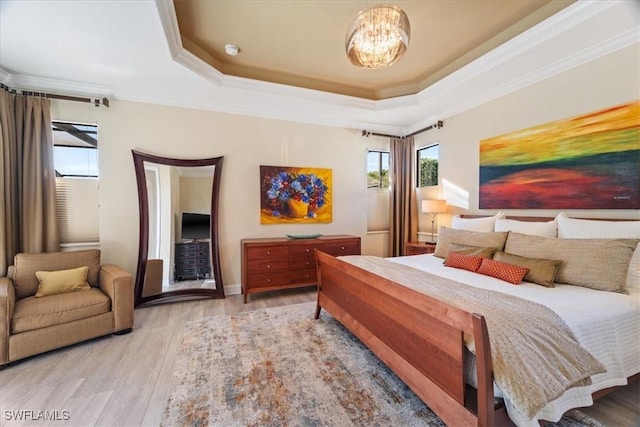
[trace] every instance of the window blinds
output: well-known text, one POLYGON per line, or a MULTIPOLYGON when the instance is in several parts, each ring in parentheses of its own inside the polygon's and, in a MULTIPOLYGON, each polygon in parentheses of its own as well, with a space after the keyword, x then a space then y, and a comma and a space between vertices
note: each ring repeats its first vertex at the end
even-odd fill
POLYGON ((56 182, 58 215, 61 243, 76 243, 99 242, 98 189, 98 178, 57 177, 56 182))
POLYGON ((367 202, 368 206, 367 213, 367 231, 389 231, 389 202, 390 192, 389 188, 371 187, 367 189, 367 202))

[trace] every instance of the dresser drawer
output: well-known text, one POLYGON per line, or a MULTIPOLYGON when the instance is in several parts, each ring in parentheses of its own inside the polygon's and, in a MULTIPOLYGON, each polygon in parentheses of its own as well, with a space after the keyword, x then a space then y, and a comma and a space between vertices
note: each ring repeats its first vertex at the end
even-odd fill
POLYGON ((197 271, 197 269, 195 266, 190 268, 189 267, 185 267, 179 268, 175 270, 175 274, 178 276, 184 276, 195 275, 197 271))
POLYGON ((315 249, 323 250, 326 245, 319 243, 313 243, 315 244, 296 245, 292 245, 289 249, 289 256, 292 258, 296 257, 297 258, 306 258, 315 259, 315 249))
POLYGON ((208 267, 210 266, 210 261, 207 253, 207 256, 197 258, 196 263, 199 267, 205 266, 208 267))
POLYGON ((268 259, 287 259, 289 252, 289 248, 285 246, 260 246, 256 247, 250 247, 246 249, 246 254, 247 258, 251 263, 251 261, 261 259, 261 260, 268 259))
POLYGON ((177 269, 187 267, 195 267, 197 263, 197 259, 194 257, 190 258, 181 258, 178 266, 177 269))
POLYGON ((289 283, 296 284, 308 283, 311 284, 317 283, 317 273, 315 269, 309 269, 311 270, 289 271, 289 283))
POLYGON ((258 288, 276 286, 285 285, 290 283, 290 279, 287 272, 273 272, 275 273, 254 274, 250 274, 247 278, 247 284, 249 288, 258 288))
POLYGON ((313 254, 312 256, 308 256, 297 258, 289 258, 289 262, 288 264, 290 270, 301 270, 314 269, 316 265, 315 257, 313 254))
POLYGON ((176 255, 191 254, 195 254, 196 250, 198 250, 198 245, 195 243, 177 243, 175 246, 175 251, 176 255))
POLYGON ((247 263, 248 268, 251 273, 259 273, 286 271, 288 266, 288 260, 285 258, 275 258, 271 259, 268 258, 264 259, 250 259, 247 263))
POLYGON ((196 253, 196 257, 201 258, 207 259, 209 256, 209 252, 207 249, 201 250, 203 249, 199 249, 196 253))
POLYGON ((197 274, 200 278, 200 276, 204 277, 208 275, 211 275, 211 271, 210 267, 198 267, 197 270, 197 274))
POLYGON ((333 242, 329 242, 325 245, 324 252, 325 252, 334 256, 349 255, 356 255, 360 254, 360 242, 357 240, 347 240, 349 241, 333 242))

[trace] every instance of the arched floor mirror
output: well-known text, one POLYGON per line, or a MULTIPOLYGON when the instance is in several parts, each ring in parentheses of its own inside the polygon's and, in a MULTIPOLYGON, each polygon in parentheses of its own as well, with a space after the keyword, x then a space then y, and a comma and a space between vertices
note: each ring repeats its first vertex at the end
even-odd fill
POLYGON ((150 304, 203 297, 216 298, 225 298, 219 258, 218 227, 217 221, 219 192, 223 157, 200 159, 182 159, 163 157, 132 150, 138 190, 139 210, 139 245, 137 271, 135 282, 135 307, 150 304))

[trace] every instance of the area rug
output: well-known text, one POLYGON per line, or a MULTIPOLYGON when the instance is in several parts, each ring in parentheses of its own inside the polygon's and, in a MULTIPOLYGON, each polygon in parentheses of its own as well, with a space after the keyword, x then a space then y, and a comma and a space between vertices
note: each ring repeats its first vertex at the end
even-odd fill
MULTIPOLYGON (((161 426, 170 426, 445 426, 442 421, 392 372, 355 337, 323 310, 320 320, 313 320, 315 303, 305 303, 224 316, 215 316, 187 323, 177 357, 161 426)), ((598 422, 575 410, 555 425, 559 427, 602 427, 598 422)))

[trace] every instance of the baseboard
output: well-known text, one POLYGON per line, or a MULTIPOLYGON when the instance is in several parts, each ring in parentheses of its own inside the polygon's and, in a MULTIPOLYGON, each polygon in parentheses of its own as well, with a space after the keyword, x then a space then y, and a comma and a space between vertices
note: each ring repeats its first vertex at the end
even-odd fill
POLYGON ((238 295, 242 294, 242 288, 241 284, 233 284, 229 285, 224 285, 224 289, 225 295, 238 295))

